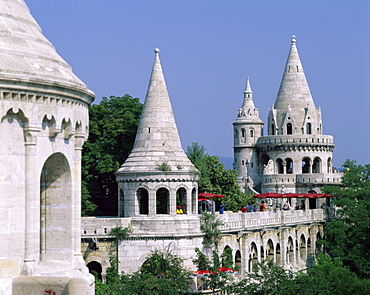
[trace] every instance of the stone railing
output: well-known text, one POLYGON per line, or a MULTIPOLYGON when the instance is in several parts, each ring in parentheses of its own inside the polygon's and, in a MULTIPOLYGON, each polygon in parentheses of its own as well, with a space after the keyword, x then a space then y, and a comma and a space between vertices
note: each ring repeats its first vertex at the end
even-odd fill
POLYGON ((98 237, 108 237, 108 234, 111 229, 120 226, 124 227, 124 228, 129 226, 131 222, 131 218, 106 217, 82 217, 81 220, 81 238, 93 236, 98 237))
POLYGON ((312 209, 304 211, 300 210, 278 211, 255 212, 249 213, 239 213, 218 215, 224 224, 219 228, 223 231, 230 231, 253 230, 262 228, 283 226, 288 225, 292 225, 305 224, 315 222, 324 222, 325 220, 324 209, 312 209))
POLYGON ((266 174, 262 176, 262 183, 266 185, 270 184, 275 186, 276 182, 280 185, 281 184, 287 184, 302 183, 325 184, 339 184, 341 181, 342 173, 310 173, 308 174, 297 174, 299 175, 291 174, 272 174, 268 175, 266 174))
POLYGON ((333 140, 333 136, 329 135, 314 135, 296 134, 294 135, 272 135, 264 136, 259 138, 257 143, 258 145, 275 144, 292 144, 290 143, 298 144, 296 143, 303 144, 327 144, 332 145, 334 144, 333 140))

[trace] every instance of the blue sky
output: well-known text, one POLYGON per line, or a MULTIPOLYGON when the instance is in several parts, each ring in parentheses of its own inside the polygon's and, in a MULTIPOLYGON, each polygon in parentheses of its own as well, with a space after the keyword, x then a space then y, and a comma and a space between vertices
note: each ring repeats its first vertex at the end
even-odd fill
POLYGON ((346 158, 355 160, 360 164, 370 163, 370 126, 369 122, 370 110, 370 0, 347 1, 337 0, 282 0, 278 1, 248 0, 104 0, 26 0, 32 14, 43 29, 44 34, 54 45, 59 53, 72 67, 75 74, 95 92, 97 104, 103 96, 130 94, 144 101, 154 57, 154 48, 161 48, 160 56, 177 124, 184 149, 194 141, 204 146, 210 155, 233 157, 233 135, 232 124, 242 103, 246 77, 250 77, 255 106, 260 109, 260 118, 266 122, 267 110, 275 101, 290 46, 291 36, 297 35, 297 45, 306 75, 316 106, 321 105, 324 134, 333 135, 336 146, 333 159, 335 167, 340 167, 346 158))

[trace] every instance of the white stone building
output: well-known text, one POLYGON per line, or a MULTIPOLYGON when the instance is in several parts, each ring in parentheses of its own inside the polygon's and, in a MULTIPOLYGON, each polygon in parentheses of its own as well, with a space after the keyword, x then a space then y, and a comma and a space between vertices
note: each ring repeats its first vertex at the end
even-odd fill
POLYGON ((78 78, 74 75, 71 68, 57 53, 54 47, 45 37, 23 0, 0 0, 0 111, 1 115, 0 128, 0 163, 1 167, 0 186, 0 294, 43 294, 47 291, 59 294, 94 294, 93 279, 85 265, 81 252, 81 152, 83 144, 88 135, 88 108, 94 99, 94 93, 78 78))
POLYGON ((340 183, 340 174, 333 171, 332 164, 334 145, 333 135, 324 135, 323 130, 321 108, 316 108, 305 76, 296 45, 296 37, 293 35, 290 50, 280 86, 275 103, 268 111, 267 135, 263 135, 264 124, 260 118, 258 109, 254 105, 249 78, 244 93, 244 100, 242 106, 238 111, 238 116, 234 123, 234 167, 238 172, 238 180, 240 187, 248 193, 255 192, 264 193, 268 192, 319 193, 321 188, 325 185, 336 184, 340 183))
MULTIPOLYGON (((109 255, 117 255, 119 262, 119 270, 128 273, 138 270, 152 250, 170 247, 173 253, 184 259, 184 266, 195 271, 192 261, 196 256, 195 247, 202 249, 203 234, 200 228, 200 222, 197 205, 197 184, 196 169, 189 161, 182 149, 159 59, 159 50, 155 50, 155 59, 147 94, 133 150, 129 157, 116 174, 119 191, 118 218, 82 218, 82 249, 85 260, 90 269, 100 272, 103 278, 109 263, 109 255), (116 226, 130 227, 134 230, 127 239, 116 242, 113 237, 108 235, 109 231, 116 226), (176 214, 176 206, 183 206, 183 214, 176 214)), ((312 263, 316 250, 316 242, 322 235, 326 217, 324 209, 308 209, 310 210, 273 211, 249 213, 229 213, 217 215, 225 224, 221 227, 222 237, 218 249, 220 255, 226 248, 231 248, 235 268, 239 268, 240 277, 251 271, 254 264, 263 260, 271 260, 286 268, 301 269, 312 263)), ((253 135, 245 139, 251 147, 256 136, 261 136, 263 123, 258 117, 258 111, 253 104, 250 86, 248 81, 243 107, 249 116, 242 122, 247 126, 254 126, 253 135)), ((194 290, 198 287, 194 284, 194 290)))

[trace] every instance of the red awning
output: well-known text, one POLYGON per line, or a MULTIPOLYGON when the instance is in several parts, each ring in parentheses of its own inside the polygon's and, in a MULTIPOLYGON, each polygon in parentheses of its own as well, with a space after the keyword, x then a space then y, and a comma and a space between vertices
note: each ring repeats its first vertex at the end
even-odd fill
POLYGON ((286 193, 284 194, 274 193, 268 192, 270 193, 258 194, 257 194, 252 197, 257 198, 323 198, 332 197, 332 195, 319 193, 320 194, 301 193, 286 193))
POLYGON ((229 268, 223 267, 219 267, 218 270, 212 273, 211 274, 210 270, 203 270, 205 271, 200 270, 193 272, 193 275, 196 276, 203 277, 211 275, 215 275, 221 272, 228 274, 234 275, 238 273, 234 270, 229 268))
POLYGON ((200 193, 199 192, 198 197, 209 198, 224 198, 224 195, 215 194, 211 193, 203 192, 205 193, 200 193))
POLYGON ((270 193, 257 194, 252 197, 254 198, 282 198, 282 195, 278 193, 274 193, 268 192, 270 193))

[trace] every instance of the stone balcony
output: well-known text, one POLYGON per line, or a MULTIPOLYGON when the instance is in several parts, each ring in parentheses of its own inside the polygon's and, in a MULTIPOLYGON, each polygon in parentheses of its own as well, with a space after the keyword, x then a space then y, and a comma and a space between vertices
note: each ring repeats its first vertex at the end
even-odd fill
MULTIPOLYGON (((186 237, 202 235, 200 228, 200 219, 195 216, 189 218, 185 215, 180 216, 157 218, 156 220, 152 218, 145 218, 140 219, 136 218, 98 217, 82 217, 82 231, 81 238, 110 238, 108 234, 111 228, 119 226, 125 227, 132 226, 134 230, 131 236, 133 238, 158 237, 186 237)), ((223 233, 247 231, 256 231, 271 228, 275 228, 283 226, 296 226, 300 224, 320 223, 325 221, 326 217, 325 210, 321 209, 310 209, 305 211, 300 210, 256 212, 248 213, 229 213, 218 215, 224 224, 220 228, 223 233)))

